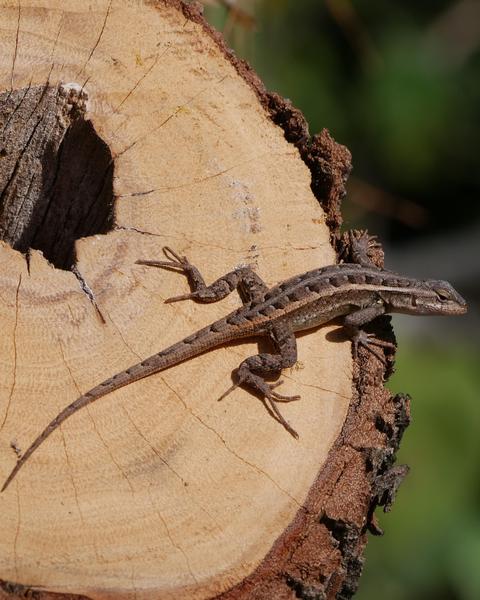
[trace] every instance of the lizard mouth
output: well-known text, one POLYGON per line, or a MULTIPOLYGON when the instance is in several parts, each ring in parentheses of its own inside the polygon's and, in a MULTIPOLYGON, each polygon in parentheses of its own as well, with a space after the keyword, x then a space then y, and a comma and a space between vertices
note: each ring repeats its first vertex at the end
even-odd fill
POLYGON ((461 305, 457 305, 455 309, 455 314, 459 314, 458 315, 467 313, 468 311, 468 307, 466 301, 465 303, 461 305))
POLYGON ((462 298, 462 302, 454 301, 445 304, 441 306, 440 311, 436 305, 434 313, 447 316, 460 315, 464 314, 468 311, 468 307, 466 302, 462 298))

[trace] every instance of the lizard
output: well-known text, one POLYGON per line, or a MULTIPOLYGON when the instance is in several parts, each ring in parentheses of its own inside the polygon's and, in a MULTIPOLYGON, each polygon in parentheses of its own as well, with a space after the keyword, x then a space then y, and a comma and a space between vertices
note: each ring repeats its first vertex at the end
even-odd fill
POLYGON ((459 315, 467 312, 467 303, 447 281, 429 279, 421 280, 400 275, 375 265, 370 256, 371 250, 379 245, 375 238, 362 231, 353 231, 346 235, 348 242, 343 251, 350 261, 314 269, 286 280, 269 288, 250 266, 241 266, 221 277, 208 286, 197 268, 169 247, 162 248, 167 261, 137 260, 137 264, 168 269, 186 274, 192 292, 164 300, 167 303, 191 299, 204 303, 217 302, 237 288, 244 304, 226 316, 195 332, 182 340, 102 382, 79 397, 60 412, 44 429, 21 456, 0 490, 5 491, 20 469, 41 444, 66 420, 82 408, 122 387, 171 367, 215 348, 240 339, 262 336, 269 338, 274 348, 275 353, 261 353, 243 360, 236 371, 236 381, 218 400, 223 398, 238 386, 244 386, 261 398, 270 414, 294 437, 298 439, 298 434, 282 415, 276 404, 298 400, 300 396, 285 396, 275 390, 283 382, 267 383, 265 378, 294 365, 298 359, 295 332, 314 329, 339 317, 343 317, 343 326, 352 343, 354 359, 361 345, 386 364, 383 348, 394 347, 392 343, 381 340, 363 330, 363 326, 382 315, 390 313, 405 313, 415 315, 459 315))

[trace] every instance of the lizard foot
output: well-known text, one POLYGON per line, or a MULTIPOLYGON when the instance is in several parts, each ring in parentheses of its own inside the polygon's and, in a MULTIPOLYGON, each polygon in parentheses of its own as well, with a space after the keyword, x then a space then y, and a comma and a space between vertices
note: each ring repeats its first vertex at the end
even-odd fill
POLYGON ((136 264, 166 268, 177 268, 183 271, 187 270, 191 265, 187 258, 179 255, 169 247, 166 246, 162 248, 165 255, 169 260, 167 261, 160 261, 144 260, 140 259, 136 261, 136 264))
POLYGON ((273 390, 284 382, 280 381, 274 384, 265 384, 268 389, 265 393, 263 401, 268 411, 272 413, 273 415, 295 439, 300 439, 298 434, 283 416, 276 405, 277 402, 287 402, 296 401, 300 399, 299 395, 288 396, 279 394, 273 390))
POLYGON ((280 412, 276 404, 278 402, 288 402, 300 400, 300 395, 289 396, 280 394, 273 390, 283 383, 282 380, 272 384, 269 384, 260 377, 250 372, 248 372, 235 383, 217 399, 221 401, 235 389, 242 385, 246 385, 263 396, 262 400, 266 408, 273 416, 295 439, 300 438, 298 434, 286 420, 280 412))
POLYGON ((377 339, 374 334, 368 333, 362 330, 357 330, 352 336, 351 340, 352 342, 352 350, 354 359, 356 359, 358 355, 358 350, 359 346, 363 346, 365 348, 380 360, 385 366, 387 363, 385 357, 380 351, 375 349, 374 347, 395 349, 395 345, 392 343, 377 339))
POLYGON ((273 384, 267 384, 270 389, 270 396, 274 398, 276 401, 287 402, 296 401, 301 399, 301 395, 296 395, 288 396, 279 394, 273 390, 283 384, 285 382, 282 380, 278 381, 273 384))
MULTIPOLYGON (((181 256, 168 246, 163 247, 164 254, 170 260, 166 261, 138 260, 135 263, 138 264, 174 270, 179 270, 187 275, 197 270, 189 261, 186 256, 181 256)), ((195 299, 199 294, 195 291, 187 294, 171 297, 165 300, 165 303, 170 303, 190 299, 195 299)))
POLYGON ((350 230, 342 235, 342 249, 340 253, 340 259, 344 262, 350 262, 368 267, 380 267, 372 260, 381 248, 376 235, 371 236, 367 230, 350 230))

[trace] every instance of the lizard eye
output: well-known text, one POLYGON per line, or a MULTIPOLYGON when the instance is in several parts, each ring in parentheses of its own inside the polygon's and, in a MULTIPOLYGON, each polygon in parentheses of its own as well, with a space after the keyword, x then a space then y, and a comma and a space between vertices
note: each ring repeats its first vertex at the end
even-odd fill
POLYGON ((446 290, 440 289, 436 289, 435 291, 439 300, 442 302, 447 302, 450 298, 450 296, 446 290))

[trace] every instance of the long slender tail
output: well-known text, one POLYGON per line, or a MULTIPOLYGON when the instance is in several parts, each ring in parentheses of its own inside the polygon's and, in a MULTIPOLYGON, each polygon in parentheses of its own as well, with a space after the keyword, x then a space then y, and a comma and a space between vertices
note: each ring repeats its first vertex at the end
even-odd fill
POLYGON ((5 491, 18 472, 28 459, 37 449, 62 423, 79 410, 106 395, 124 386, 169 368, 237 337, 234 333, 235 329, 228 325, 225 318, 200 330, 179 342, 104 381, 78 398, 60 412, 44 429, 20 458, 3 485, 0 491, 5 491))

